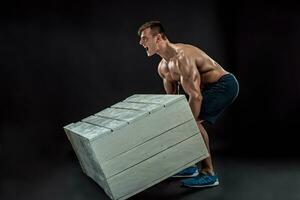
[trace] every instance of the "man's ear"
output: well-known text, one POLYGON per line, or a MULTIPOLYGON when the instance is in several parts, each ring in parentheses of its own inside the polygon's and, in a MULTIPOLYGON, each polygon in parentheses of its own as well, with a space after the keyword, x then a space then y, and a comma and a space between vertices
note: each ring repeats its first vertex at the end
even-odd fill
POLYGON ((162 37, 160 33, 156 35, 157 37, 156 38, 156 42, 160 42, 162 39, 162 37))

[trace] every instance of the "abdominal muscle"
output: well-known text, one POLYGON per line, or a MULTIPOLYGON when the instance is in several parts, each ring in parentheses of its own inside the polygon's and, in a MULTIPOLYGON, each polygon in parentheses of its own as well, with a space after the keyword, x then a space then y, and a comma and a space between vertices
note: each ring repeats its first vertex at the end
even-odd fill
POLYGON ((200 73, 201 80, 201 84, 203 88, 205 85, 213 83, 218 81, 223 75, 227 74, 229 73, 224 70, 220 70, 214 69, 215 70, 208 71, 204 73, 200 73))

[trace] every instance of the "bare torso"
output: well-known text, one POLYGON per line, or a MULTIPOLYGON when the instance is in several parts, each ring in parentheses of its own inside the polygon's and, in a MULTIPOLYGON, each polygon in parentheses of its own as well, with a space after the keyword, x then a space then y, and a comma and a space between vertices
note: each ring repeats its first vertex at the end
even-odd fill
POLYGON ((201 80, 200 88, 204 88, 208 84, 216 82, 219 78, 225 74, 229 73, 223 69, 219 64, 212 59, 203 51, 196 47, 191 45, 178 43, 179 44, 175 44, 176 50, 179 53, 168 61, 162 59, 158 66, 158 70, 165 79, 170 82, 176 82, 180 83, 183 77, 181 71, 183 67, 187 70, 197 70, 200 76, 201 80), (181 59, 184 58, 185 62, 179 62, 179 59, 183 60, 181 59))

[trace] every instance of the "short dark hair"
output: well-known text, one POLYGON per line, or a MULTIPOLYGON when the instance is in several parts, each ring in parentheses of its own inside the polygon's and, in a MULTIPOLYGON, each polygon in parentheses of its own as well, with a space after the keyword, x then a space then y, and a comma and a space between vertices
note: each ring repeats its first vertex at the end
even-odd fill
POLYGON ((156 34, 161 34, 162 38, 165 39, 166 39, 166 36, 165 31, 160 21, 150 21, 148 22, 147 22, 140 26, 140 28, 138 30, 138 35, 141 36, 141 32, 146 29, 149 28, 150 28, 153 36, 158 35, 156 34))

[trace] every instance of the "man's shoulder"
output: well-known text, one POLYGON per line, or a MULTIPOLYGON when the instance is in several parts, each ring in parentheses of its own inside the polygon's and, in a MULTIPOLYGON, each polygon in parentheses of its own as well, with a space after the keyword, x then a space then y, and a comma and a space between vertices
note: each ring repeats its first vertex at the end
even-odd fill
POLYGON ((167 64, 166 60, 162 58, 159 63, 158 65, 159 69, 161 67, 167 66, 167 64))
POLYGON ((196 45, 195 45, 184 43, 178 43, 174 44, 178 47, 178 49, 185 51, 183 52, 192 51, 200 51, 198 50, 203 51, 196 45))
POLYGON ((187 51, 183 49, 180 49, 177 53, 175 57, 174 56, 175 60, 179 61, 178 62, 178 65, 186 65, 192 57, 190 53, 187 51))
POLYGON ((163 75, 166 71, 167 67, 167 62, 163 59, 162 58, 160 62, 159 62, 157 70, 159 74, 163 77, 163 75))
POLYGON ((203 51, 199 48, 195 46, 191 45, 188 45, 183 48, 179 49, 177 54, 176 57, 176 59, 180 62, 178 63, 185 64, 189 63, 191 64, 195 62, 195 61, 199 59, 203 59, 203 51))

